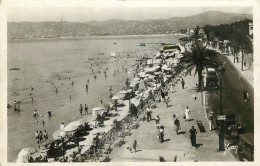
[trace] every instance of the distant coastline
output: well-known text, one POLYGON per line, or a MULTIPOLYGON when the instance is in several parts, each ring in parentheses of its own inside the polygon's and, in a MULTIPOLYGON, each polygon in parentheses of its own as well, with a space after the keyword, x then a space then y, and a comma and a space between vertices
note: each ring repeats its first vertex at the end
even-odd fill
POLYGON ((104 39, 123 38, 131 39, 132 38, 149 37, 160 37, 167 36, 189 36, 186 34, 150 34, 146 35, 120 35, 102 36, 96 36, 78 37, 65 37, 47 38, 30 38, 32 39, 24 38, 14 38, 10 39, 9 37, 8 41, 21 41, 19 40, 28 41, 32 41, 53 40, 83 40, 87 39, 89 40, 94 39, 92 40, 99 39, 104 39))

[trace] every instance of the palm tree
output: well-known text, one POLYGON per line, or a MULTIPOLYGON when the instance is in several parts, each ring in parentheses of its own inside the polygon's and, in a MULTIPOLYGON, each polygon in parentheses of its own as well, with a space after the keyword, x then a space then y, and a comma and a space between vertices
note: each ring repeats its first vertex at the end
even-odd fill
POLYGON ((219 65, 218 61, 216 60, 217 58, 217 52, 213 51, 215 50, 206 49, 206 47, 200 47, 198 43, 196 43, 191 52, 187 52, 183 53, 184 55, 184 56, 181 60, 182 63, 179 65, 177 70, 187 69, 186 70, 186 75, 192 71, 195 67, 195 70, 194 77, 197 73, 198 75, 198 89, 199 91, 202 90, 203 86, 203 77, 202 73, 204 69, 206 69, 210 67, 217 68, 219 65))

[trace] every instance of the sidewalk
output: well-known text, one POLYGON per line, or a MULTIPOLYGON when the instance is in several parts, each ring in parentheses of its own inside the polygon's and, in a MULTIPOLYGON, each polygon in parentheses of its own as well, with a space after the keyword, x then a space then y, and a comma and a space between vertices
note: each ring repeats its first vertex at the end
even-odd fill
MULTIPOLYGON (((234 62, 234 56, 231 54, 230 53, 229 57, 227 53, 222 53, 222 52, 218 50, 214 50, 216 51, 222 55, 227 57, 227 60, 228 58, 235 68, 247 82, 253 89, 254 87, 254 71, 253 69, 249 69, 249 67, 247 66, 245 66, 243 71, 242 72, 241 63, 241 55, 239 55, 239 63, 235 63, 234 62)), ((212 49, 213 50, 211 47, 208 47, 208 49, 212 49)), ((237 60, 235 60, 235 62, 237 62, 237 60)))
POLYGON ((247 66, 243 68, 245 69, 242 71, 241 66, 241 61, 239 58, 239 63, 234 63, 234 56, 232 55, 227 56, 227 54, 220 53, 223 55, 227 57, 233 65, 239 72, 244 78, 252 87, 253 89, 254 87, 254 73, 253 69, 249 69, 247 66))
POLYGON ((225 156, 223 156, 224 152, 218 152, 218 137, 214 131, 209 131, 209 127, 204 108, 201 103, 201 94, 197 94, 197 100, 192 99, 192 95, 194 92, 195 82, 197 82, 197 77, 192 76, 183 77, 186 83, 183 90, 179 81, 174 88, 174 93, 169 93, 170 100, 169 105, 170 107, 166 108, 166 103, 156 103, 157 108, 152 110, 152 118, 159 114, 161 119, 160 124, 165 125, 165 133, 164 138, 166 141, 160 144, 157 138, 157 131, 154 120, 149 122, 141 121, 139 128, 131 131, 132 135, 125 138, 126 143, 120 147, 114 149, 110 155, 111 161, 116 162, 131 161, 135 162, 154 161, 159 161, 159 156, 162 156, 167 161, 172 162, 176 156, 177 162, 186 161, 237 161, 228 150, 225 156), (201 144, 197 149, 193 149, 189 137, 189 131, 193 125, 198 132, 197 137, 197 144, 201 144), (179 118, 182 130, 187 133, 177 135, 175 131, 173 120, 173 114, 176 114, 179 118), (186 123, 183 118, 184 110, 186 106, 189 106, 191 111, 190 118, 195 120, 186 123), (137 140, 138 145, 136 153, 131 153, 127 147, 132 147, 133 141, 137 140), (196 120, 201 120, 207 132, 201 133, 197 125, 196 120))

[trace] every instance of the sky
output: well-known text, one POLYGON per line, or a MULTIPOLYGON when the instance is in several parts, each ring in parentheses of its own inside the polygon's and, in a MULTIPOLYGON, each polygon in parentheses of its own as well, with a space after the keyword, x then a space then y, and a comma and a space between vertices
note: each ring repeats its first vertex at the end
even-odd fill
POLYGON ((16 22, 29 21, 33 22, 52 21, 60 21, 61 19, 64 21, 75 22, 102 21, 112 19, 136 20, 157 19, 165 19, 173 17, 183 17, 197 14, 202 13, 208 11, 219 11, 233 13, 252 14, 253 12, 251 7, 236 7, 227 6, 223 7, 96 7, 92 8, 88 7, 9 7, 7 11, 7 18, 8 22, 16 22))

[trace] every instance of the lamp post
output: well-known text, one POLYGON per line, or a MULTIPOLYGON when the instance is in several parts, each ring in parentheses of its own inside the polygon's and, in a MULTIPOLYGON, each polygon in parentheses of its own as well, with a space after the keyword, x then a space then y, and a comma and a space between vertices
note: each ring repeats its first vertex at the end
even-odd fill
MULTIPOLYGON (((223 116, 223 106, 222 91, 222 87, 223 75, 225 71, 225 70, 222 63, 221 64, 219 70, 220 85, 219 86, 220 94, 219 92, 220 96, 220 116, 223 116)), ((225 131, 224 126, 224 120, 226 119, 219 119, 220 121, 219 139, 219 151, 223 151, 225 150, 224 145, 224 135, 225 137, 224 129, 225 131)))

